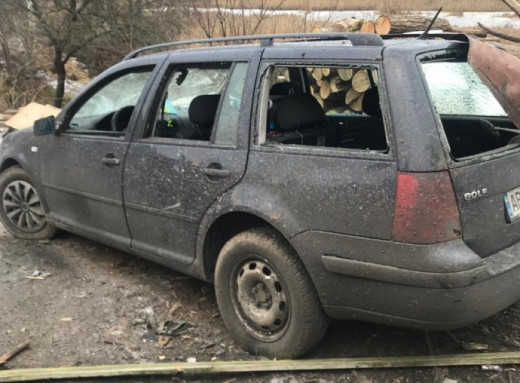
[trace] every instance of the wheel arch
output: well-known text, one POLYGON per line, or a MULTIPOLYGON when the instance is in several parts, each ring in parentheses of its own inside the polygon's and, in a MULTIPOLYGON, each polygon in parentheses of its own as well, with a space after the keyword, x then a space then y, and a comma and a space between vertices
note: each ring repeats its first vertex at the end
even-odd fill
POLYGON ((212 281, 214 276, 215 265, 220 251, 226 242, 238 233, 257 227, 268 227, 277 232, 286 239, 288 244, 292 247, 288 237, 266 219, 252 213, 243 211, 230 211, 220 216, 212 222, 205 234, 202 246, 202 262, 205 279, 212 281))
POLYGON ((17 166, 18 166, 22 168, 24 167, 16 160, 12 158, 8 158, 4 160, 0 166, 0 173, 1 173, 12 167, 17 166))

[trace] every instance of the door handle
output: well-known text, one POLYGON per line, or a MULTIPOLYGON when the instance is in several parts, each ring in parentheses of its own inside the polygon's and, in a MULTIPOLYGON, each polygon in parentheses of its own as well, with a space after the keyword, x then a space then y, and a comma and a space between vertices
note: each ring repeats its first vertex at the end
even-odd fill
POLYGON ((230 176, 230 171, 225 169, 214 168, 212 167, 207 167, 209 168, 205 168, 202 172, 209 177, 218 178, 225 178, 230 176))
POLYGON ((112 154, 108 154, 107 156, 102 159, 103 164, 107 165, 108 167, 120 165, 121 161, 113 155, 112 154))

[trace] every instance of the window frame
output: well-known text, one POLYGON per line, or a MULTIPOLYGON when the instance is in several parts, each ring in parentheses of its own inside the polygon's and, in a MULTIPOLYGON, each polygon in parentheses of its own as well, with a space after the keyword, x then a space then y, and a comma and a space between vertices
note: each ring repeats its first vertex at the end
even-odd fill
MULTIPOLYGON (((155 93, 149 107, 147 121, 138 142, 150 144, 173 145, 191 147, 211 147, 225 149, 238 149, 239 141, 240 129, 237 129, 237 145, 232 145, 216 144, 214 141, 215 135, 218 128, 223 99, 222 96, 219 102, 209 140, 191 139, 172 137, 165 137, 153 136, 149 132, 153 131, 161 101, 173 75, 178 68, 183 67, 191 68, 218 67, 218 64, 229 64, 227 77, 222 90, 221 96, 227 93, 231 79, 237 63, 245 63, 247 67, 246 81, 242 90, 242 98, 244 97, 247 80, 251 68, 251 64, 250 60, 241 59, 237 60, 194 61, 177 61, 166 63, 158 85, 155 90, 155 93)), ((238 124, 240 125, 243 117, 241 110, 239 114, 238 124)))
POLYGON ((139 97, 138 98, 132 115, 135 116, 137 112, 141 107, 146 97, 150 87, 154 80, 156 71, 160 65, 156 63, 143 63, 143 64, 112 71, 98 81, 94 82, 75 98, 70 103, 66 108, 63 120, 59 124, 57 132, 59 134, 74 136, 96 138, 102 138, 121 141, 130 138, 133 130, 130 123, 132 118, 129 123, 129 129, 120 132, 97 130, 75 130, 70 127, 70 123, 75 115, 89 100, 103 88, 114 81, 128 74, 133 73, 145 72, 149 69, 149 75, 139 97))
MULTIPOLYGON (((266 60, 261 62, 257 80, 258 88, 254 98, 255 109, 253 113, 253 133, 250 140, 251 150, 262 152, 284 153, 298 155, 308 155, 324 157, 333 157, 363 159, 373 159, 387 161, 395 161, 394 141, 391 121, 384 78, 384 66, 380 63, 355 60, 349 60, 333 61, 329 60, 319 61, 314 60, 307 62, 288 60, 266 60), (267 123, 266 123, 268 106, 270 75, 272 68, 279 66, 296 67, 302 68, 317 67, 362 69, 376 69, 378 73, 378 87, 387 147, 386 151, 367 150, 362 149, 290 144, 266 144, 267 123)), ((308 92, 308 79, 304 78, 302 82, 308 92)))
MULTIPOLYGON (((443 124, 441 120, 441 116, 436 109, 428 84, 424 71, 422 69, 423 62, 436 60, 440 61, 451 57, 467 60, 468 48, 445 48, 432 51, 425 52, 417 55, 415 60, 422 83, 423 88, 429 103, 428 107, 434 119, 438 134, 440 138, 441 146, 446 156, 447 163, 450 168, 464 167, 469 165, 482 163, 490 160, 505 157, 519 152, 520 146, 510 145, 503 146, 496 149, 464 157, 455 158, 451 153, 452 150, 443 124)), ((479 116, 470 116, 477 118, 479 116)))

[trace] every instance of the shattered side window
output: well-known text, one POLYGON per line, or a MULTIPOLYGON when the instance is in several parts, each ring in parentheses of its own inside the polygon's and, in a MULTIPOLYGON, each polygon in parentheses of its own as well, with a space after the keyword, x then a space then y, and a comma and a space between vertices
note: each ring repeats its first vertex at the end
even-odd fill
POLYGON ((231 63, 209 63, 204 65, 198 64, 187 64, 172 66, 171 71, 168 75, 166 87, 161 90, 160 101, 156 112, 156 116, 151 137, 205 141, 209 141, 211 136, 214 123, 218 116, 218 110, 221 103, 221 96, 226 89, 230 71, 231 63))
POLYGON ((273 65, 264 84, 270 88, 264 91, 264 103, 267 107, 265 119, 265 140, 259 139, 262 144, 271 146, 314 147, 384 152, 388 152, 388 143, 380 100, 378 66, 371 66, 345 65, 329 66, 323 65, 301 66, 273 65))
POLYGON ((513 144, 517 139, 516 128, 489 88, 483 83, 467 61, 452 57, 447 57, 441 60, 429 61, 422 61, 421 67, 434 109, 439 116, 449 145, 449 154, 456 160, 498 150, 513 144))

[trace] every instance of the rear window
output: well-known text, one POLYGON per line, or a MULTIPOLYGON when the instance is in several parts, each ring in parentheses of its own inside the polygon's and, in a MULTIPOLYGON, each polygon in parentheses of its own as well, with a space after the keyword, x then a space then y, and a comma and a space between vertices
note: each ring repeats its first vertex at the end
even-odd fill
POLYGON ((520 138, 516 132, 520 133, 490 90, 480 79, 468 62, 452 57, 447 57, 443 60, 422 61, 421 66, 433 106, 442 123, 449 147, 451 157, 457 160, 478 155, 489 152, 503 150, 514 145, 518 145, 520 138))
POLYGON ((443 114, 461 115, 482 116, 499 116, 506 117, 507 115, 491 92, 472 69, 467 62, 431 62, 423 64, 423 69, 431 94, 433 101, 438 113, 443 114))

